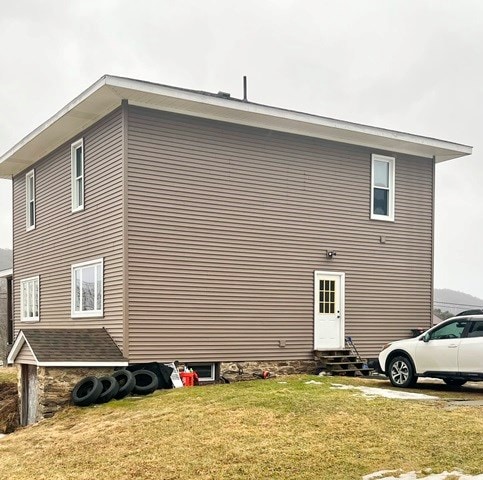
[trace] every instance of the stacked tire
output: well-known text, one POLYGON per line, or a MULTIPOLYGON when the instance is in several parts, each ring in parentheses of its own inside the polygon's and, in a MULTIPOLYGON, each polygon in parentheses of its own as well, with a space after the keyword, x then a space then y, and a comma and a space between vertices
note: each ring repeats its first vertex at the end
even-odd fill
POLYGON ((153 393, 158 387, 158 377, 152 372, 148 370, 138 370, 133 372, 124 369, 115 371, 111 376, 96 377, 90 376, 85 378, 78 382, 73 389, 71 397, 74 404, 81 407, 85 407, 94 404, 99 404, 106 403, 113 399, 119 400, 130 394, 141 395, 147 395, 153 393))

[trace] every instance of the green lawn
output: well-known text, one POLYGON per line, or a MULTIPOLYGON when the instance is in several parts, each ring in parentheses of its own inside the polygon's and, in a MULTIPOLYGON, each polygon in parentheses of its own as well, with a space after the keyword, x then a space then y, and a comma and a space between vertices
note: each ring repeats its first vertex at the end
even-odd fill
MULTIPOLYGON (((81 409, 72 407, 37 425, 22 429, 0 441, 0 479, 178 479, 295 479, 340 480, 360 479, 362 475, 385 469, 420 470, 430 468, 436 472, 459 468, 470 474, 483 473, 483 407, 463 407, 449 410, 447 400, 427 401, 407 401, 365 397, 356 390, 331 390, 332 383, 388 387, 389 383, 371 380, 324 377, 297 376, 232 384, 161 391, 142 399, 129 398, 100 406, 81 409), (305 384, 310 379, 322 384, 305 384)), ((454 392, 431 387, 411 390, 456 398, 483 398, 482 390, 454 392)))

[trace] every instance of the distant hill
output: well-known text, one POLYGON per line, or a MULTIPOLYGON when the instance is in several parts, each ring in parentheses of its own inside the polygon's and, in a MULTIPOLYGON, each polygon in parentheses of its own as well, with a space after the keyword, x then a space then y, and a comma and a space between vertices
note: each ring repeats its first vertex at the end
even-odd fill
POLYGON ((464 310, 468 310, 474 308, 483 308, 483 299, 461 292, 448 289, 434 289, 434 308, 437 308, 443 311, 448 311, 454 314, 456 314, 464 310))
POLYGON ((12 250, 8 249, 0 249, 0 271, 3 270, 11 269, 13 264, 12 255, 12 250))

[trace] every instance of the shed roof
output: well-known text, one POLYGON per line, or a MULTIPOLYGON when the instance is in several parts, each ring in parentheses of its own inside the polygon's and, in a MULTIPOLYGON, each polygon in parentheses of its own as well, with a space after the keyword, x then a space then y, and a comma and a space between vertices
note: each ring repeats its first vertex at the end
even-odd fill
POLYGON ((17 356, 23 346, 27 345, 39 366, 124 366, 128 364, 119 348, 105 328, 93 329, 47 329, 29 328, 19 332, 8 357, 8 363, 14 363, 17 356))
POLYGON ((13 275, 13 269, 9 268, 11 269, 1 270, 0 273, 0 278, 5 278, 14 276, 13 275))
POLYGON ((472 154, 472 147, 447 141, 304 113, 255 103, 232 98, 225 95, 185 89, 122 77, 105 75, 71 102, 0 157, 0 178, 11 178, 78 134, 121 105, 122 100, 126 100, 129 104, 205 118, 330 140, 429 158, 434 158, 439 162, 472 154))

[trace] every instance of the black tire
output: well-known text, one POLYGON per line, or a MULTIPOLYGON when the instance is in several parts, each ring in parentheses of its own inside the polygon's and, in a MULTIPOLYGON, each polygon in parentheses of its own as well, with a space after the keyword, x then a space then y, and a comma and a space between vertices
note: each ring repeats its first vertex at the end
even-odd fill
POLYGON ((98 378, 102 386, 102 391, 98 397, 96 401, 97 404, 101 404, 109 402, 118 392, 119 389, 119 385, 116 379, 111 376, 106 376, 98 378))
POLYGON ((468 380, 459 379, 447 378, 442 380, 449 386, 456 387, 460 387, 464 385, 467 381, 468 380))
POLYGON ((78 382, 73 389, 71 397, 73 402, 75 406, 85 407, 90 405, 96 402, 103 389, 103 386, 99 379, 93 376, 91 376, 83 379, 78 382))
POLYGON ((411 361, 407 357, 403 356, 397 356, 390 361, 388 372, 388 376, 393 386, 403 388, 407 388, 414 385, 417 381, 417 378, 414 374, 414 370, 411 361))
POLYGON ((133 374, 135 381, 135 385, 133 390, 133 394, 142 395, 147 395, 153 393, 157 389, 158 385, 158 379, 156 375, 152 372, 148 370, 140 370, 133 372, 133 374))
POLYGON ((112 376, 117 382, 119 386, 119 389, 116 395, 113 397, 118 400, 125 397, 131 393, 135 385, 135 380, 134 375, 130 372, 124 369, 113 372, 112 376))

